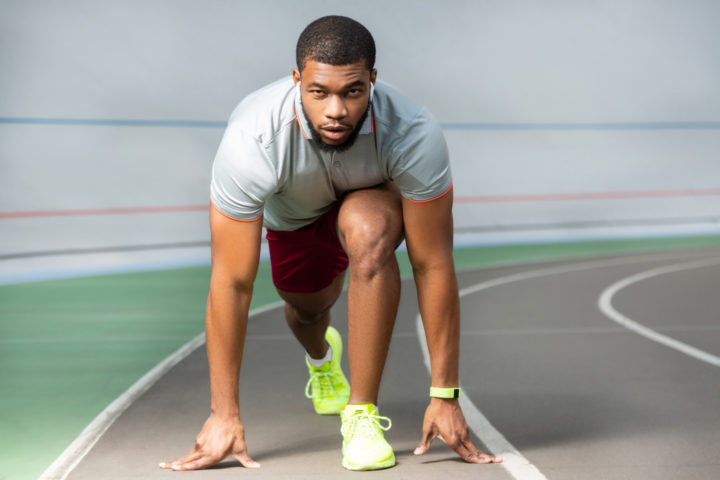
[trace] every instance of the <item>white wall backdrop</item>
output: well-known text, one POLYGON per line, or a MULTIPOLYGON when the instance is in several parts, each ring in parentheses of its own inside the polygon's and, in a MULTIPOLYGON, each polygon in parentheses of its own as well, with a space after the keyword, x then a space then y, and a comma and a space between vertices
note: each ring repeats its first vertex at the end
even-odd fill
POLYGON ((349 7, 331 1, 277 2, 160 0, 149 2, 6 0, 0 3, 0 279, 5 282, 84 271, 208 262, 206 211, 210 165, 227 117, 242 96, 292 70, 296 38, 307 23, 324 14, 346 14, 364 23, 376 36, 379 75, 426 105, 443 123, 452 157, 457 200, 455 212, 458 243, 528 242, 635 236, 685 235, 720 232, 720 28, 720 2, 705 0, 580 1, 576 0, 368 1, 349 7))

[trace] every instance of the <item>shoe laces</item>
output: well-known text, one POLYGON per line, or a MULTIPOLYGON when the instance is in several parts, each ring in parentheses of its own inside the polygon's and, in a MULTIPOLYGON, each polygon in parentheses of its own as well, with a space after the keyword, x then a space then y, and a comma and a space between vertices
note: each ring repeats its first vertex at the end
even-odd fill
POLYGON ((305 392, 306 397, 311 399, 317 395, 321 398, 337 393, 332 380, 332 371, 318 370, 312 373, 306 385, 305 392))
POLYGON ((386 431, 390 429, 392 425, 390 417, 381 416, 375 413, 356 412, 342 424, 341 433, 344 438, 348 436, 352 437, 356 435, 365 438, 380 438, 379 430, 386 431), (382 425, 381 422, 387 422, 387 425, 382 425))

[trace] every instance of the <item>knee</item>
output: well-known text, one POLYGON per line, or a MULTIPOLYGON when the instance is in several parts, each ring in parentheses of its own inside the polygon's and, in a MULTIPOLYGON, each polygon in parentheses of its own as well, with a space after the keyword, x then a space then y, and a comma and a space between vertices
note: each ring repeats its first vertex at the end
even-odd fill
POLYGON ((305 326, 311 326, 323 321, 328 314, 330 307, 323 308, 315 310, 316 309, 310 310, 306 309, 286 303, 285 307, 286 311, 286 317, 294 319, 298 323, 305 326))
POLYGON ((354 218, 350 218, 344 231, 345 248, 349 258, 351 270, 361 274, 372 276, 379 271, 387 266, 389 262, 394 260, 394 254, 395 250, 402 240, 402 220, 400 216, 385 212, 377 212, 370 215, 358 216, 354 218))

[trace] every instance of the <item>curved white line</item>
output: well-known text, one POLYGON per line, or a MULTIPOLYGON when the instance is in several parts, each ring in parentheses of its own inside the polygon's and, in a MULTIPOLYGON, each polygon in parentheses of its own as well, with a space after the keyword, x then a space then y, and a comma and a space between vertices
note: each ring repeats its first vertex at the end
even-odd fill
MULTIPOLYGON (((205 343, 205 334, 202 333, 191 340, 169 356, 142 377, 133 385, 103 410, 41 475, 37 480, 64 480, 88 453, 104 433, 125 410, 172 368, 205 343)), ((285 302, 276 302, 266 306, 254 309, 249 314, 249 318, 283 306, 285 302)))
MULTIPOLYGON (((546 480, 548 479, 497 430, 474 404, 465 390, 460 398, 460 402, 469 426, 482 442, 493 454, 502 456, 504 461, 500 464, 514 478, 518 480, 546 480)), ((637 258, 618 258, 599 260, 539 269, 521 272, 482 282, 459 290, 460 298, 494 287, 530 279, 591 269, 673 259, 679 256, 671 254, 650 255, 637 258)), ((423 328, 421 314, 416 316, 416 330, 427 372, 431 373, 430 357, 423 328)))
MULTIPOLYGON (((475 405, 464 389, 459 401, 469 427, 492 453, 503 457, 503 462, 499 464, 514 478, 518 480, 547 480, 547 478, 504 437, 489 421, 475 405)), ((417 334, 423 354, 425 366, 431 373, 430 358, 420 314, 416 318, 416 326, 417 334)))
MULTIPOLYGON (((41 475, 37 480, 64 480, 88 453, 104 433, 127 408, 172 368, 206 342, 204 333, 199 335, 181 347, 146 374, 101 412, 41 475)), ((472 402, 465 394, 460 400, 469 425, 488 448, 493 452, 504 456, 503 466, 517 479, 530 480, 541 480, 546 478, 502 436, 487 420, 472 402), (517 472, 518 476, 512 473, 517 472)), ((481 283, 459 291, 461 297, 496 286, 532 278, 612 265, 636 263, 666 259, 669 255, 659 255, 635 259, 617 259, 584 263, 524 272, 481 283)), ((420 315, 418 315, 416 325, 426 367, 430 372, 430 362, 420 315)), ((249 313, 250 317, 284 306, 284 302, 277 302, 254 310, 249 313)))
POLYGON ((498 286, 525 280, 547 276, 586 270, 596 268, 602 268, 620 265, 628 265, 633 264, 676 259, 679 255, 677 254, 666 253, 654 255, 640 256, 633 258, 622 258, 624 257, 588 261, 579 263, 573 263, 556 267, 550 267, 527 271, 525 271, 486 281, 460 290, 460 297, 498 286))
POLYGON ((653 269, 627 277, 613 284, 603 291, 598 300, 598 307, 607 317, 626 328, 654 341, 709 364, 720 367, 720 357, 716 356, 657 332, 623 315, 612 306, 612 299, 617 292, 633 284, 659 275, 697 268, 720 265, 720 258, 682 263, 653 269))

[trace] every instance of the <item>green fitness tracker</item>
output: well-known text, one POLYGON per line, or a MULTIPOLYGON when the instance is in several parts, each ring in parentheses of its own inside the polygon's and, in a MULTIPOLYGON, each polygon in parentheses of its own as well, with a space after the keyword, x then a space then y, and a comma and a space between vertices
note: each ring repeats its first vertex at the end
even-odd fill
POLYGON ((459 387, 444 388, 442 387, 430 387, 430 397, 449 399, 454 399, 459 398, 461 390, 459 387))

